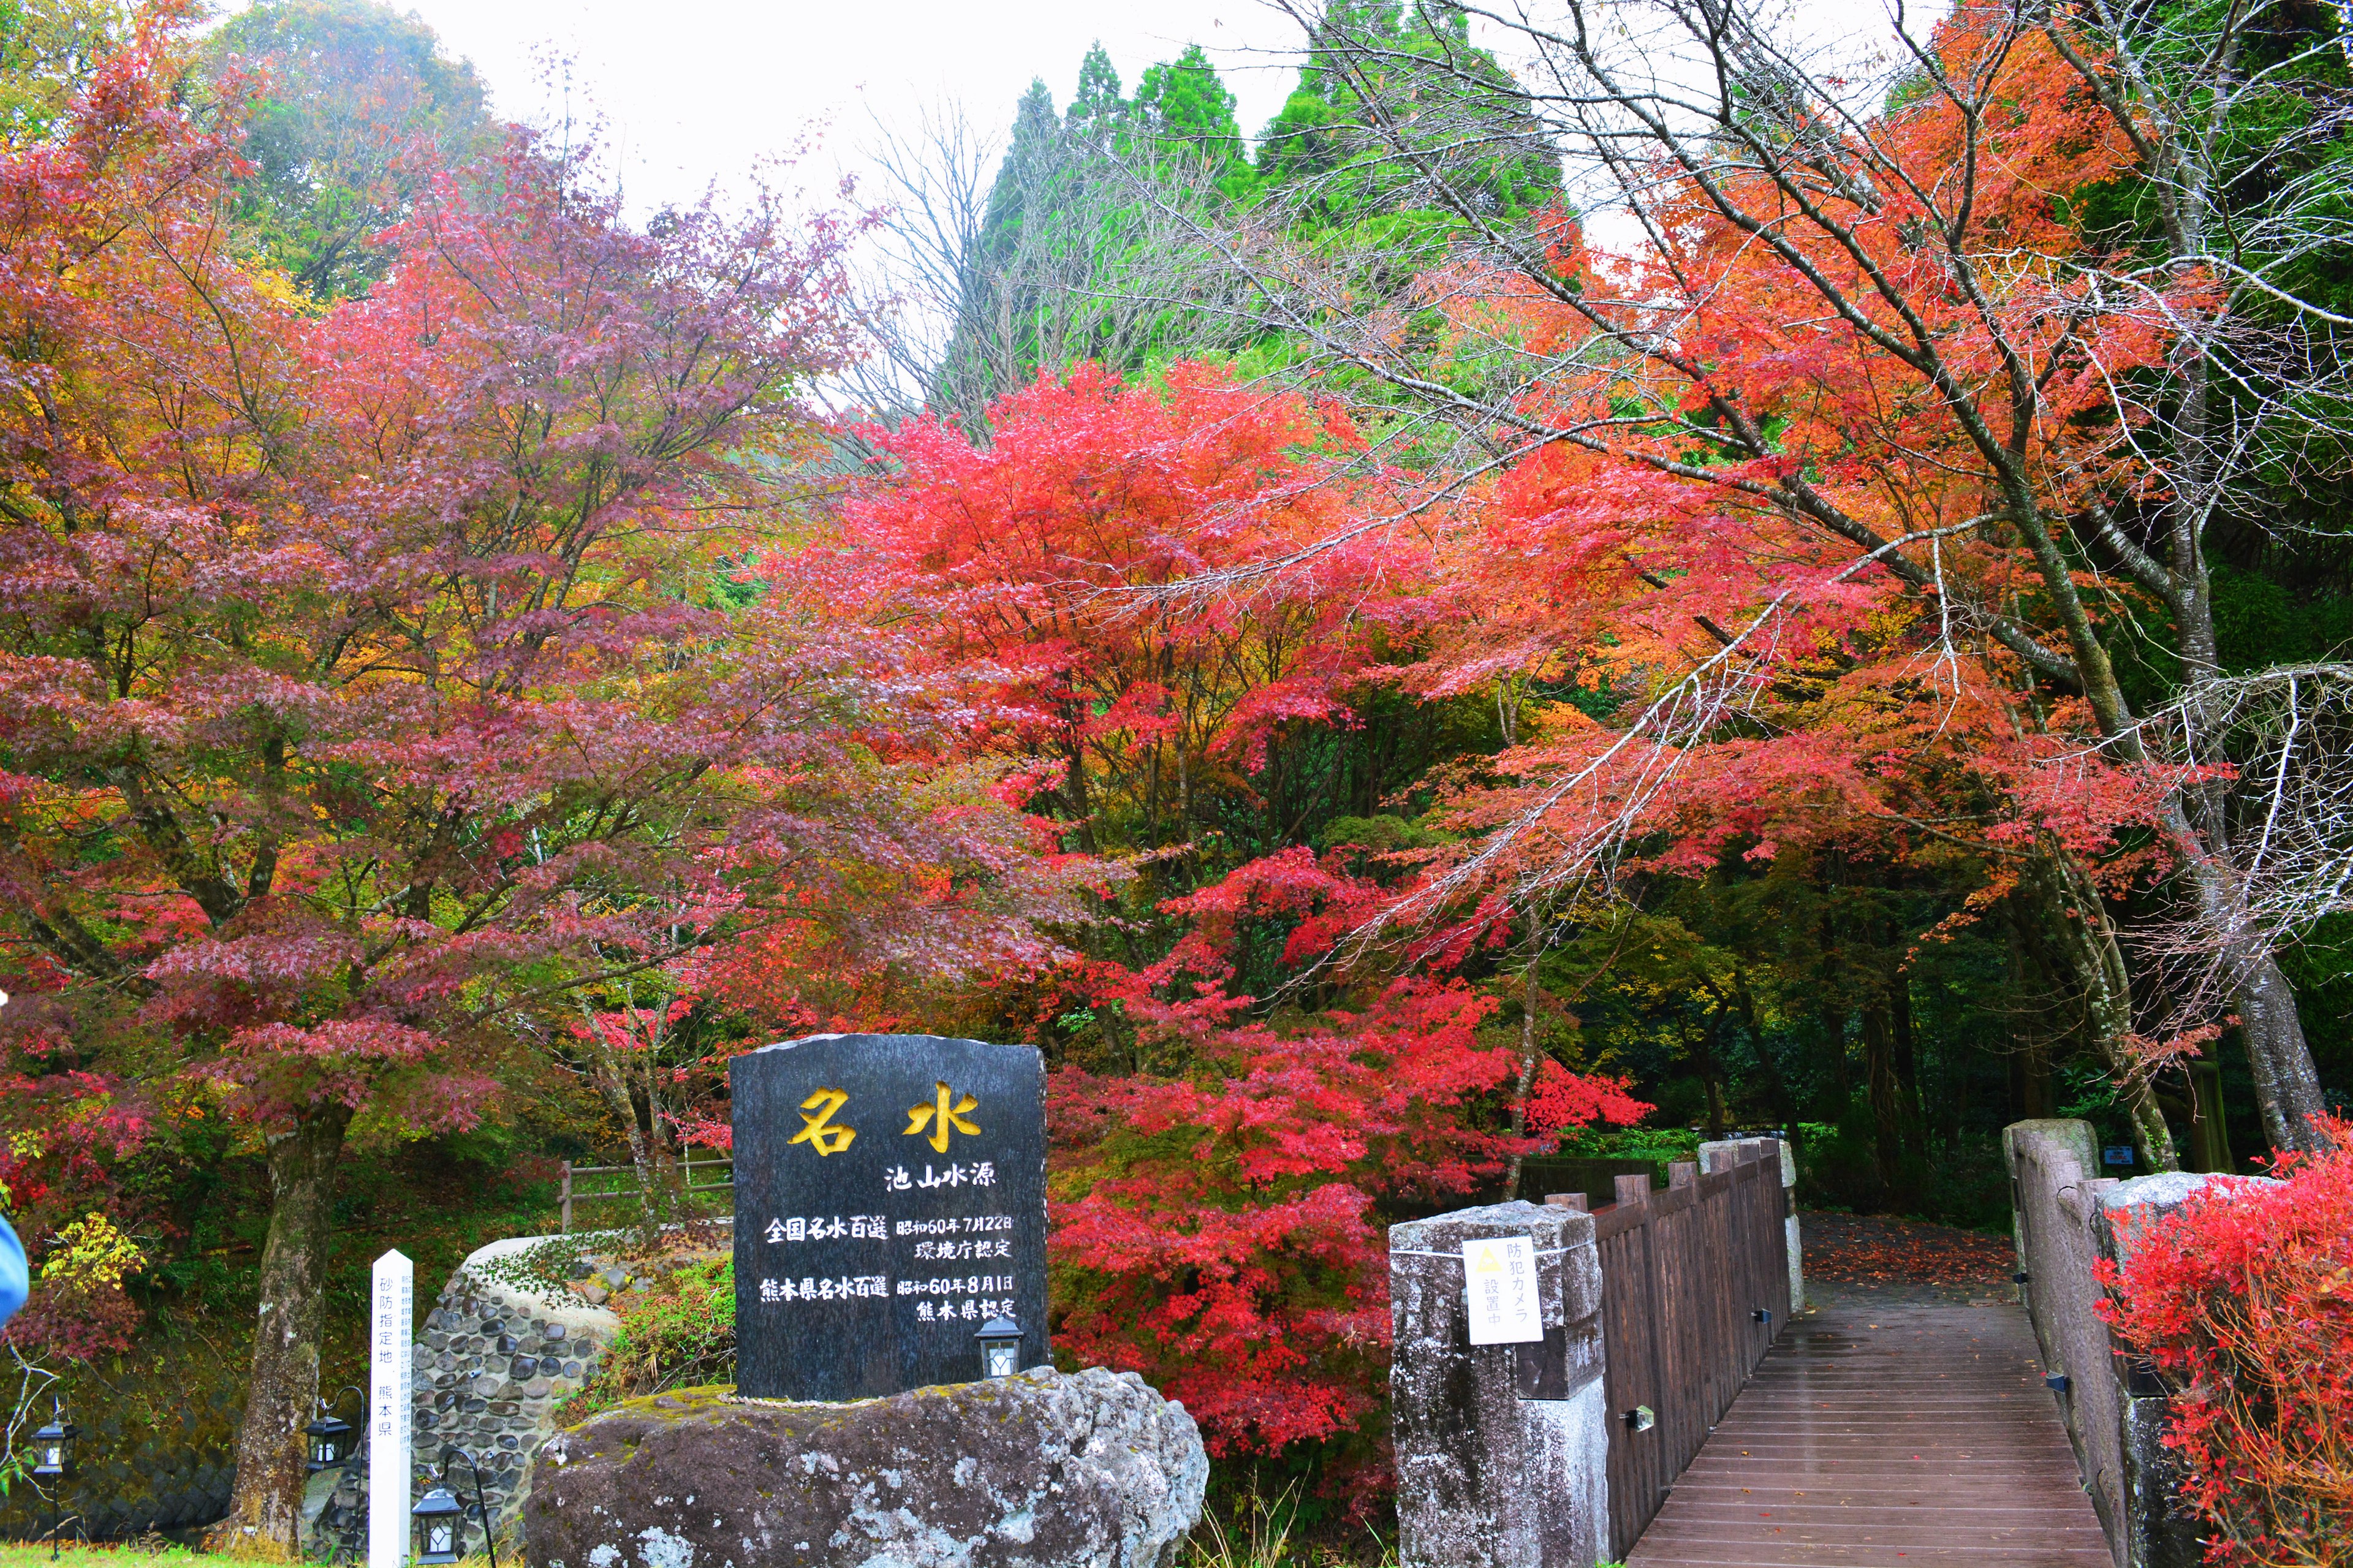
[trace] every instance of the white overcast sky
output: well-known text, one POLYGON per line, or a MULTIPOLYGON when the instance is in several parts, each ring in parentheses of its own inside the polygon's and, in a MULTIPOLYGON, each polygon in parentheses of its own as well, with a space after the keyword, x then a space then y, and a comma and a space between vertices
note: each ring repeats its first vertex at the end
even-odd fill
POLYGON ((1296 78, 1297 26, 1262 0, 1156 0, 1151 5, 1044 0, 678 0, 663 5, 619 0, 391 0, 418 15, 483 75, 501 116, 545 123, 560 111, 560 91, 551 95, 541 63, 552 50, 570 58, 573 89, 604 115, 633 208, 691 201, 712 178, 724 186, 762 155, 789 146, 805 122, 830 119, 827 156, 854 164, 855 147, 868 137, 870 111, 904 124, 917 107, 954 96, 975 123, 1001 130, 1032 77, 1041 78, 1066 108, 1084 50, 1100 38, 1131 91, 1143 68, 1196 41, 1211 52, 1239 101, 1241 126, 1253 136, 1278 110, 1296 78))

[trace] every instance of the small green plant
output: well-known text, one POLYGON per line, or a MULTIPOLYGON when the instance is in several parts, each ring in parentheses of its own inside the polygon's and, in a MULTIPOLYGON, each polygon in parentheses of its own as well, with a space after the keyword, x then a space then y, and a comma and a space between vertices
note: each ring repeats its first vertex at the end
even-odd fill
POLYGON ((568 1282, 582 1276, 590 1253, 608 1250, 622 1238, 622 1232, 573 1234, 548 1237, 529 1247, 522 1248, 470 1267, 469 1272, 482 1281, 557 1306, 569 1299, 568 1282))
POLYGON ((1254 1490, 1238 1500, 1235 1514, 1235 1533, 1229 1535, 1214 1510, 1204 1511, 1202 1521, 1208 1539, 1198 1530, 1189 1541, 1195 1555, 1193 1568, 1286 1568, 1293 1556, 1290 1545, 1292 1530, 1298 1518, 1292 1488, 1288 1488, 1271 1503, 1254 1490))
POLYGON ((596 1379, 559 1406, 555 1418, 559 1425, 573 1425, 620 1401, 678 1387, 732 1381, 735 1358, 734 1286, 732 1259, 687 1264, 660 1277, 648 1294, 615 1303, 622 1321, 596 1379))
MULTIPOLYGON (((228 1564, 266 1560, 217 1553, 201 1554, 186 1546, 155 1538, 142 1538, 118 1543, 92 1544, 65 1543, 59 1547, 57 1559, 59 1568, 141 1568, 149 1563, 190 1564, 228 1564)), ((0 1543, 0 1568, 50 1568, 50 1548, 47 1542, 0 1543)))
POLYGON ((1703 1134, 1692 1129, 1662 1127, 1602 1128, 1597 1125, 1576 1129, 1563 1138, 1558 1152, 1562 1157, 1641 1160, 1664 1163, 1695 1160, 1703 1134))

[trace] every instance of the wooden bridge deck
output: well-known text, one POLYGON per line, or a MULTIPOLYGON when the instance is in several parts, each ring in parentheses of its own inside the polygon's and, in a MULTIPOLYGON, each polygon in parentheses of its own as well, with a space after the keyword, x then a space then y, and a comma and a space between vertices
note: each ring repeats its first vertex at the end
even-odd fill
POLYGON ((2041 1383, 2036 1344, 2021 1308, 2003 1304, 1947 1305, 1840 1299, 1793 1321, 1709 1437, 1627 1560, 1630 1568, 2111 1568, 2110 1553, 2048 1390, 2041 1383))

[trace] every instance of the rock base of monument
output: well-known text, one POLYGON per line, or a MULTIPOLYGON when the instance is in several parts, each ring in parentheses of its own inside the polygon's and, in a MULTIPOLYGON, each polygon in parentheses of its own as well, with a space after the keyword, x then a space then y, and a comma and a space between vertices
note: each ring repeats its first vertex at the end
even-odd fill
POLYGON ((1010 1378, 924 1388, 886 1398, 823 1405, 738 1400, 723 1388, 692 1389, 629 1402, 550 1438, 536 1458, 522 1510, 524 1551, 533 1568, 1171 1568, 1202 1507, 1208 1463, 1194 1420, 1136 1377, 1093 1368, 1072 1375, 1042 1368, 1010 1378))

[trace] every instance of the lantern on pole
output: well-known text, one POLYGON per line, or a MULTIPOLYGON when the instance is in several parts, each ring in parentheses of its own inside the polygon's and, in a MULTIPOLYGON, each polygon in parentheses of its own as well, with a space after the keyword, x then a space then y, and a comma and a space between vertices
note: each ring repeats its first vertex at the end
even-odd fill
POLYGON ((61 1488, 75 1471, 75 1444, 79 1433, 77 1426, 66 1418, 61 1400, 53 1399, 53 1419, 33 1434, 34 1465, 30 1472, 50 1502, 52 1562, 58 1558, 58 1538, 61 1529, 61 1488))
POLYGON ((416 1523, 417 1563, 442 1564, 457 1563, 461 1555, 461 1523, 464 1512, 459 1500, 447 1487, 438 1485, 428 1489, 411 1510, 416 1523))
MULTIPOLYGON (((356 1445, 356 1429, 335 1415, 332 1404, 322 1398, 316 1402, 317 1417, 304 1427, 308 1452, 306 1473, 314 1474, 340 1467, 352 1456, 356 1445)), ((339 1403, 343 1394, 359 1394, 359 1389, 348 1387, 339 1392, 335 1404, 339 1403)))
POLYGON ((46 1481, 58 1481, 70 1478, 75 1468, 74 1449, 79 1435, 79 1427, 65 1418, 60 1401, 53 1404, 53 1419, 35 1432, 33 1444, 37 1459, 31 1473, 46 1481))

